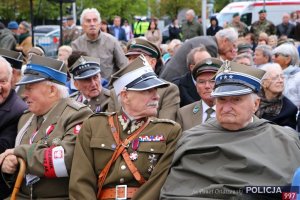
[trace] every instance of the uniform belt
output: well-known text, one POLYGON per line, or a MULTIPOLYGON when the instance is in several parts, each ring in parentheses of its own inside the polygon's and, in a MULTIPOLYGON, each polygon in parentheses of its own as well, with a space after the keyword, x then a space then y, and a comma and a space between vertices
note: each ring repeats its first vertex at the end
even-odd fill
POLYGON ((105 188, 101 190, 101 192, 99 200, 111 199, 124 200, 128 198, 131 199, 137 191, 140 188, 138 187, 127 187, 127 185, 118 185, 114 188, 105 188))

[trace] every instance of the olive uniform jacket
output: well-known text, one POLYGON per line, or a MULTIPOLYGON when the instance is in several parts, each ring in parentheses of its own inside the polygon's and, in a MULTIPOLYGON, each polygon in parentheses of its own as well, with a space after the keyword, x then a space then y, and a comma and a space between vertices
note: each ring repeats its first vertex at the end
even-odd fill
MULTIPOLYGON (((134 128, 128 124, 128 129, 123 130, 121 121, 122 113, 100 113, 94 115, 85 121, 79 134, 76 143, 70 182, 70 199, 76 199, 97 200, 97 183, 99 174, 103 169, 111 158, 116 147, 116 143, 113 137, 110 126, 108 123, 108 115, 114 115, 114 124, 118 124, 121 130, 120 137, 122 141, 129 136, 127 130, 134 128)), ((146 127, 136 138, 139 142, 135 149, 137 153, 137 158, 132 161, 147 182, 140 187, 132 199, 141 200, 153 200, 158 199, 161 188, 167 176, 177 142, 181 135, 181 129, 179 125, 171 120, 167 120, 152 118, 146 127)), ((139 187, 140 185, 135 179, 129 170, 122 156, 120 155, 110 169, 103 185, 103 188, 114 188, 118 185, 126 185, 129 187, 139 187)), ((129 145, 127 150, 130 155, 133 151, 133 145, 129 145)))
MULTIPOLYGON (((175 122, 176 117, 176 113, 180 106, 180 96, 178 87, 175 84, 168 82, 170 84, 168 87, 162 88, 158 88, 157 91, 159 95, 160 99, 159 100, 158 113, 156 117, 162 119, 167 119, 174 120, 175 122)), ((111 99, 108 105, 108 112, 116 112, 120 111, 121 107, 120 103, 119 102, 114 90, 111 90, 111 99)))
MULTIPOLYGON (((84 120, 88 118, 93 113, 88 107, 69 98, 65 98, 60 100, 46 115, 48 115, 37 132, 37 117, 30 112, 24 114, 21 118, 18 125, 18 134, 16 140, 16 146, 14 151, 15 155, 24 159, 26 163, 26 176, 27 178, 29 173, 37 182, 32 185, 32 194, 34 199, 68 199, 69 192, 68 191, 69 176, 72 162, 74 148, 77 135, 84 120)), ((31 187, 26 185, 26 179, 24 179, 18 195, 18 199, 30 199, 31 187)))
MULTIPOLYGON (((110 90, 107 89, 102 87, 102 90, 99 96, 93 98, 88 101, 86 105, 95 113, 101 112, 105 112, 107 110, 108 104, 110 100, 110 94, 111 94, 110 90)), ((70 99, 71 98, 79 102, 84 103, 86 103, 82 101, 83 99, 82 94, 78 91, 70 95, 70 99)))
POLYGON ((187 130, 193 127, 202 123, 202 117, 203 109, 201 100, 188 105, 187 105, 183 107, 178 110, 177 115, 176 121, 181 125, 183 131, 187 130))

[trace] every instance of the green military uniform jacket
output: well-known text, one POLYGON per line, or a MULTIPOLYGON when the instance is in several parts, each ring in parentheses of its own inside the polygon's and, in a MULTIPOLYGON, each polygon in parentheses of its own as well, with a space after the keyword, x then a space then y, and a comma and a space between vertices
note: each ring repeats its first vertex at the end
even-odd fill
POLYGON ((260 33, 263 32, 267 33, 269 35, 276 35, 276 29, 275 25, 271 22, 267 20, 266 20, 262 22, 261 21, 257 21, 252 24, 251 27, 250 32, 254 34, 256 39, 257 40, 260 33))
MULTIPOLYGON (((161 88, 157 88, 157 91, 160 97, 159 102, 157 118, 164 119, 176 120, 176 115, 177 111, 180 107, 180 99, 179 90, 177 86, 175 84, 168 82, 170 85, 167 87, 161 88)), ((114 90, 111 90, 111 99, 108 105, 108 112, 116 112, 120 111, 121 107, 121 106, 115 93, 114 90)))
POLYGON ((245 36, 249 31, 247 25, 245 23, 241 22, 240 22, 237 24, 232 22, 228 24, 228 27, 232 27, 238 32, 238 36, 241 37, 245 36))
POLYGON ((202 105, 201 101, 202 100, 198 101, 180 108, 177 113, 177 116, 176 120, 181 126, 183 131, 187 130, 197 125, 201 124, 203 120, 202 119, 203 108, 202 105))
POLYGON ((202 25, 195 20, 191 22, 186 21, 182 23, 182 27, 181 27, 183 38, 182 36, 182 41, 186 41, 184 40, 189 39, 194 38, 194 37, 203 35, 203 30, 202 25))
POLYGON ((77 91, 70 95, 70 99, 71 98, 79 102, 84 103, 95 113, 101 112, 105 112, 107 110, 110 99, 111 91, 105 88, 102 88, 102 90, 99 96, 95 97, 91 99, 86 103, 83 101, 83 97, 81 93, 77 91))
POLYGON ((68 27, 63 30, 63 45, 71 45, 71 42, 78 38, 79 37, 81 33, 79 29, 77 28, 75 24, 74 24, 70 27, 68 27))
MULTIPOLYGON (((113 137, 108 121, 108 116, 102 113, 91 117, 84 122, 78 138, 77 137, 70 182, 70 199, 80 199, 95 200, 97 193, 97 183, 99 174, 111 158, 116 147, 116 143, 113 137)), ((141 174, 147 181, 138 190, 133 198, 139 200, 153 200, 158 199, 160 191, 168 173, 177 141, 181 135, 181 129, 179 125, 173 121, 153 118, 147 126, 136 138, 140 142, 136 150, 138 157, 133 162, 141 174), (149 138, 160 138, 155 141, 149 138)), ((118 185, 126 185, 129 187, 139 187, 140 185, 135 179, 129 170, 122 156, 120 156, 111 167, 103 186, 103 188, 114 188, 118 185)), ((128 130, 133 128, 136 129, 138 125, 130 125, 120 118, 125 114, 119 113, 113 115, 118 118, 114 118, 115 124, 119 124, 122 130, 119 137, 123 140, 128 137, 128 130)), ((130 154, 134 152, 132 143, 127 150, 130 154)))
MULTIPOLYGON (((170 172, 160 194, 160 199, 164 200, 168 199, 172 200, 217 199, 248 199, 242 190, 246 186, 285 186, 291 184, 292 178, 295 171, 300 165, 300 144, 297 133, 291 129, 272 124, 268 121, 254 116, 254 121, 242 129, 235 131, 229 131, 221 127, 216 118, 210 120, 205 123, 196 126, 184 132, 181 139, 178 142, 177 149, 175 153, 170 172)), ((258 197, 250 199, 267 199, 258 197)))
MULTIPOLYGON (((72 161, 76 137, 84 120, 88 118, 93 112, 86 106, 73 100, 67 98, 59 101, 49 112, 46 118, 37 132, 37 117, 30 112, 23 115, 20 120, 18 126, 18 135, 16 141, 16 146, 14 151, 15 155, 24 159, 26 163, 26 174, 30 174, 39 177, 39 181, 33 184, 32 189, 34 199, 68 199, 68 187, 69 177, 72 161)), ((26 179, 24 179, 19 193, 19 199, 30 199, 30 187, 26 185, 26 179)))

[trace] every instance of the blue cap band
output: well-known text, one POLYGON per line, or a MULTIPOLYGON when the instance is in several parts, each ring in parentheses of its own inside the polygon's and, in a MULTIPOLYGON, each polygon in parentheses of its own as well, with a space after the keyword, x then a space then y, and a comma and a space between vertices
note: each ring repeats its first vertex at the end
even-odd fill
POLYGON ((67 80, 67 74, 56 70, 52 68, 43 66, 42 65, 32 64, 27 64, 27 66, 25 70, 32 70, 40 73, 44 75, 45 77, 50 79, 55 80, 61 83, 66 84, 67 80))

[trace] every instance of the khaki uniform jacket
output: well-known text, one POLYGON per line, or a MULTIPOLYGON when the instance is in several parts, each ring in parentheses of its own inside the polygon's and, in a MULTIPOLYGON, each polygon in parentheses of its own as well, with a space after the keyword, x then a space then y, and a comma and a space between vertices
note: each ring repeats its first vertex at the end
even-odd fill
POLYGON ((19 48, 17 47, 22 47, 22 51, 27 57, 28 55, 29 50, 32 48, 32 36, 28 36, 27 38, 23 40, 21 44, 17 44, 16 47, 17 50, 19 48))
POLYGON ((63 44, 66 45, 70 45, 72 41, 73 41, 79 37, 81 33, 79 29, 77 28, 75 24, 72 27, 64 29, 63 32, 63 44))
MULTIPOLYGON (((176 117, 176 113, 177 111, 180 107, 180 98, 179 91, 178 87, 174 84, 172 83, 168 83, 171 84, 167 87, 163 88, 158 88, 157 91, 160 97, 159 102, 158 111, 158 115, 155 117, 162 119, 167 119, 174 120, 175 122, 176 117)), ((116 112, 120 111, 121 107, 120 103, 119 102, 114 90, 111 90, 111 99, 108 105, 108 112, 116 112)))
POLYGON ((128 61, 118 41, 112 35, 102 32, 101 32, 96 40, 91 40, 84 34, 80 36, 74 41, 70 44, 74 52, 77 50, 86 52, 88 56, 98 58, 100 58, 101 63, 100 67, 101 69, 101 76, 104 78, 109 80, 111 75, 123 67, 127 65, 128 61))
MULTIPOLYGON (((93 112, 86 106, 68 98, 59 101, 57 105, 49 111, 47 118, 42 124, 35 137, 32 137, 37 128, 37 117, 30 112, 23 115, 20 120, 18 126, 19 133, 26 123, 32 118, 30 123, 24 134, 20 139, 21 144, 15 147, 14 153, 25 160, 27 169, 25 174, 31 174, 39 177, 40 179, 37 183, 33 184, 33 199, 68 199, 68 187, 69 177, 72 161, 76 137, 84 120, 88 118, 93 112), (33 143, 29 144, 30 139, 33 139, 33 143), (59 164, 56 162, 60 160, 59 164), (47 132, 49 133, 47 138, 47 132), (64 157, 61 159, 55 159, 64 157), (63 171, 64 168, 67 171, 63 171)), ((20 198, 30 199, 30 187, 26 187, 26 181, 25 178, 19 193, 20 198)), ((16 142, 18 141, 18 134, 16 142)))
POLYGON ((202 117, 203 109, 201 100, 199 101, 198 101, 180 108, 177 113, 177 117, 176 120, 181 126, 183 131, 187 130, 193 127, 202 123, 202 117))
MULTIPOLYGON (((102 113, 93 116, 84 122, 76 143, 70 182, 70 199, 77 199, 96 200, 98 176, 109 160, 110 160, 116 146, 108 121, 108 117, 102 113)), ((147 126, 137 137, 161 136, 165 138, 157 141, 140 141, 137 150, 138 157, 133 162, 141 174, 147 181, 146 183, 141 186, 133 198, 137 200, 153 200, 158 199, 160 191, 168 173, 170 164, 172 160, 176 144, 181 135, 181 129, 178 124, 170 120, 165 120, 153 118, 147 126)), ((134 178, 132 174, 129 170, 122 156, 120 156, 112 166, 104 183, 103 188, 115 187, 117 185, 126 185, 129 187, 139 187, 140 185, 134 178)), ((122 141, 129 136, 126 129, 121 132, 120 137, 122 141)), ((114 118, 115 124, 119 124, 120 129, 122 130, 122 126, 119 119, 114 118)), ((127 149, 129 153, 133 153, 132 144, 127 149)))
MULTIPOLYGON (((219 199, 253 199, 257 200, 267 198, 245 198, 249 196, 242 192, 245 186, 286 186, 291 184, 292 178, 295 171, 300 165, 300 144, 297 133, 293 129, 271 124, 266 120, 258 118, 254 116, 254 121, 242 129, 235 131, 229 131, 223 128, 215 118, 209 120, 205 123, 196 126, 184 132, 181 138, 178 142, 177 149, 174 155, 170 172, 160 194, 160 199, 164 200, 168 199, 172 200, 219 199)), ((268 198, 271 199, 281 199, 281 193, 279 198, 268 198)))
MULTIPOLYGON (((108 104, 110 100, 110 94, 111 94, 110 90, 106 89, 107 88, 102 88, 102 90, 99 96, 92 98, 86 105, 95 113, 101 112, 105 112, 107 110, 108 104)), ((70 99, 71 98, 79 102, 83 103, 85 102, 82 102, 82 95, 81 93, 77 91, 70 95, 70 99)))

